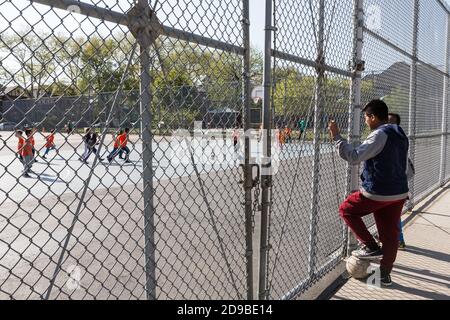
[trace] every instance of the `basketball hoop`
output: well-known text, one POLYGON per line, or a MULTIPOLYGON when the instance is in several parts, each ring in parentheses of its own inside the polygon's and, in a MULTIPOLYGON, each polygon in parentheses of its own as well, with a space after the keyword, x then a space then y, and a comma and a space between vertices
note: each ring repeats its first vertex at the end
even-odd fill
POLYGON ((255 104, 257 104, 263 99, 264 95, 264 87, 260 86, 255 86, 257 87, 253 88, 251 95, 251 97, 253 100, 255 104))
POLYGON ((254 104, 258 104, 262 99, 258 97, 257 97, 253 98, 253 100, 254 104))

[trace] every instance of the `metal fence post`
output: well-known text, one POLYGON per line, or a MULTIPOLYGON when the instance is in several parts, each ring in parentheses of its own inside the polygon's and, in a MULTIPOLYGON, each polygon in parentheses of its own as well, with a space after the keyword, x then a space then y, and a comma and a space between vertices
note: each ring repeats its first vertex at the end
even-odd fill
POLYGON ((263 147, 263 158, 261 166, 264 170, 261 175, 262 183, 262 190, 261 197, 262 207, 261 218, 260 255, 259 294, 259 299, 264 300, 268 298, 267 278, 267 274, 269 258, 268 233, 268 216, 270 208, 271 194, 270 196, 272 180, 269 172, 271 167, 271 131, 272 119, 271 100, 272 78, 271 52, 272 36, 272 32, 274 29, 272 25, 272 0, 266 0, 265 17, 265 41, 263 87, 264 85, 263 114, 263 131, 262 135, 263 147))
MULTIPOLYGON (((154 237, 155 228, 154 221, 153 188, 153 171, 152 160, 153 156, 152 145, 152 116, 150 109, 152 99, 151 86, 152 80, 150 70, 152 64, 152 60, 150 56, 150 42, 143 39, 137 39, 140 43, 140 99, 141 126, 142 140, 142 149, 143 169, 142 173, 143 185, 142 189, 144 202, 143 208, 144 218, 144 253, 145 261, 144 266, 146 279, 145 284, 145 288, 147 300, 152 300, 156 299, 156 266, 155 255, 156 249, 154 237)), ((151 6, 148 0, 139 0, 138 4, 143 8, 151 6)))
POLYGON ((443 98, 442 117, 442 129, 441 152, 440 175, 440 186, 443 187, 446 182, 446 171, 447 142, 448 140, 447 135, 448 125, 447 127, 448 115, 448 105, 449 83, 450 61, 450 15, 447 15, 447 24, 446 43, 445 70, 446 74, 444 77, 443 98))
POLYGON ((143 187, 144 209, 144 223, 145 245, 144 249, 145 253, 145 263, 146 283, 145 288, 148 300, 156 299, 156 274, 155 251, 154 230, 155 232, 154 221, 153 188, 152 145, 152 136, 151 129, 152 117, 149 109, 152 100, 150 88, 151 82, 151 78, 150 71, 151 61, 148 48, 141 47, 140 53, 141 57, 141 79, 140 88, 141 94, 140 111, 142 116, 141 127, 143 146, 142 154, 143 160, 143 187))
MULTIPOLYGON (((364 30, 363 32, 364 22, 364 5, 363 0, 354 0, 354 27, 353 50, 353 57, 352 68, 353 76, 351 84, 351 93, 349 109, 349 117, 348 138, 350 143, 356 145, 360 142, 361 132, 361 99, 361 85, 362 73, 364 69, 364 63, 362 57, 364 30)), ((359 189, 359 165, 348 165, 347 170, 348 177, 347 180, 347 190, 348 194, 359 189)), ((356 247, 357 243, 356 239, 348 228, 345 226, 344 234, 347 239, 347 253, 354 249, 356 247)))
POLYGON ((322 67, 325 63, 324 50, 325 14, 325 0, 319 0, 319 17, 317 35, 317 62, 321 65, 316 68, 317 74, 317 83, 315 97, 314 120, 314 141, 313 139, 314 153, 313 168, 311 201, 310 222, 309 247, 308 270, 309 277, 313 278, 316 258, 316 242, 318 205, 317 204, 319 192, 319 180, 320 158, 321 115, 323 108, 323 91, 325 71, 322 67))
MULTIPOLYGON (((244 181, 245 195, 245 209, 246 243, 247 293, 247 300, 253 300, 253 239, 252 235, 253 233, 252 218, 253 214, 252 201, 253 177, 252 172, 252 167, 250 164, 250 141, 247 134, 244 133, 245 152, 244 181)), ((242 90, 243 100, 244 128, 244 132, 245 133, 249 130, 251 121, 250 116, 250 97, 251 93, 250 82, 250 32, 249 9, 249 0, 243 0, 243 44, 245 51, 243 58, 243 86, 242 90)))
MULTIPOLYGON (((413 58, 411 67, 410 82, 409 105, 409 125, 408 132, 410 144, 409 153, 409 157, 414 164, 415 153, 416 135, 416 117, 417 95, 417 71, 418 49, 418 38, 419 16, 419 7, 420 5, 419 0, 415 0, 414 5, 413 40, 412 52, 413 58)), ((414 196, 414 177, 412 177, 410 181, 409 187, 410 191, 410 200, 408 203, 408 210, 412 209, 415 203, 414 196)))

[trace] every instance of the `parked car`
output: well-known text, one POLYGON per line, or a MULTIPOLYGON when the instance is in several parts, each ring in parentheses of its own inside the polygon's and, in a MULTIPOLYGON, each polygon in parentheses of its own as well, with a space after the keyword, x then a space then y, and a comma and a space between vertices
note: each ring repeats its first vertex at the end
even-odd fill
POLYGON ((4 123, 0 123, 0 131, 12 131, 16 129, 17 125, 16 123, 12 122, 2 122, 4 123))

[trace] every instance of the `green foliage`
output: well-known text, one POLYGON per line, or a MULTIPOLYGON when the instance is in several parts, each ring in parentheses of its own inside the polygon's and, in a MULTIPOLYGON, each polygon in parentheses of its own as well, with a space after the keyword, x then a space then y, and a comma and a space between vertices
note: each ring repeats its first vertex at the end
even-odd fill
MULTIPOLYGON (((85 95, 93 100, 94 117, 104 121, 125 70, 134 42, 132 36, 119 32, 106 39, 93 35, 88 38, 76 38, 66 35, 48 34, 44 45, 42 40, 36 37, 5 35, 7 46, 1 49, 8 49, 23 42, 19 56, 25 63, 33 63, 33 67, 24 68, 18 73, 11 69, 11 74, 18 74, 14 81, 28 88, 38 86, 41 93, 46 93, 52 96, 72 96, 85 95), (44 70, 49 74, 46 78, 39 78, 44 70)), ((160 122, 164 122, 166 126, 174 128, 191 126, 194 120, 200 121, 207 110, 227 108, 242 111, 243 62, 240 56, 181 42, 174 43, 161 38, 150 49, 152 64, 150 71, 152 79, 152 102, 149 108, 152 112, 152 125, 156 128, 160 122)), ((314 105, 316 74, 305 74, 294 68, 275 70, 274 108, 277 115, 305 116, 314 105)), ((118 123, 125 117, 136 123, 139 117, 139 96, 130 97, 126 92, 139 92, 139 83, 140 71, 139 56, 137 52, 132 58, 131 66, 123 87, 123 98, 119 104, 118 123)), ((325 80, 323 111, 327 113, 347 113, 349 100, 348 93, 350 81, 330 76, 325 80)), ((263 62, 263 53, 252 48, 250 77, 253 84, 258 85, 262 84, 263 62)))
POLYGON ((400 87, 395 87, 390 93, 390 94, 384 97, 384 101, 389 107, 389 111, 392 112, 397 113, 401 113, 403 109, 404 110, 408 110, 409 102, 409 93, 407 89, 403 87, 399 86, 400 87))
MULTIPOLYGON (((54 58, 54 52, 57 51, 52 40, 45 43, 33 34, 29 28, 16 33, 10 34, 2 34, 2 38, 0 42, 0 51, 7 54, 8 58, 11 63, 3 63, 0 69, 2 70, 1 77, 2 82, 6 85, 19 85, 24 88, 29 97, 36 97, 40 96, 44 93, 43 88, 48 78, 54 78, 56 70, 56 62, 54 58), (20 65, 20 69, 16 68, 20 65)), ((48 39, 52 36, 48 34, 41 34, 42 39, 48 39)))
POLYGON ((43 87, 43 91, 47 92, 51 96, 74 96, 79 95, 79 91, 76 86, 73 86, 64 82, 55 81, 55 82, 49 85, 44 85, 43 87))
MULTIPOLYGON (((295 116, 305 116, 312 113, 316 100, 316 76, 306 75, 293 68, 276 71, 276 83, 274 97, 275 113, 284 117, 295 116)), ((327 76, 323 83, 322 90, 322 112, 332 115, 337 114, 343 114, 348 113, 350 80, 331 76, 327 76)))
MULTIPOLYGON (((133 40, 131 40, 124 35, 120 34, 112 38, 104 39, 97 37, 92 37, 81 47, 80 62, 80 78, 78 86, 82 92, 88 91, 97 92, 111 92, 117 90, 126 68, 126 66, 132 51, 133 40)), ((138 90, 138 81, 137 77, 139 72, 139 68, 137 62, 137 58, 133 57, 136 62, 131 64, 129 73, 124 82, 123 90, 138 90)))

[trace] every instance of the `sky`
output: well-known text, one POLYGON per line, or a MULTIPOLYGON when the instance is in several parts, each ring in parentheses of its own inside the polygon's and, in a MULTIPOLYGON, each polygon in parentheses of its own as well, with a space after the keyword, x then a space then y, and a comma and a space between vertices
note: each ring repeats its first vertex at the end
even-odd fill
POLYGON ((259 49, 263 52, 264 46, 264 39, 265 17, 265 0, 250 0, 250 15, 251 41, 252 45, 259 49))

